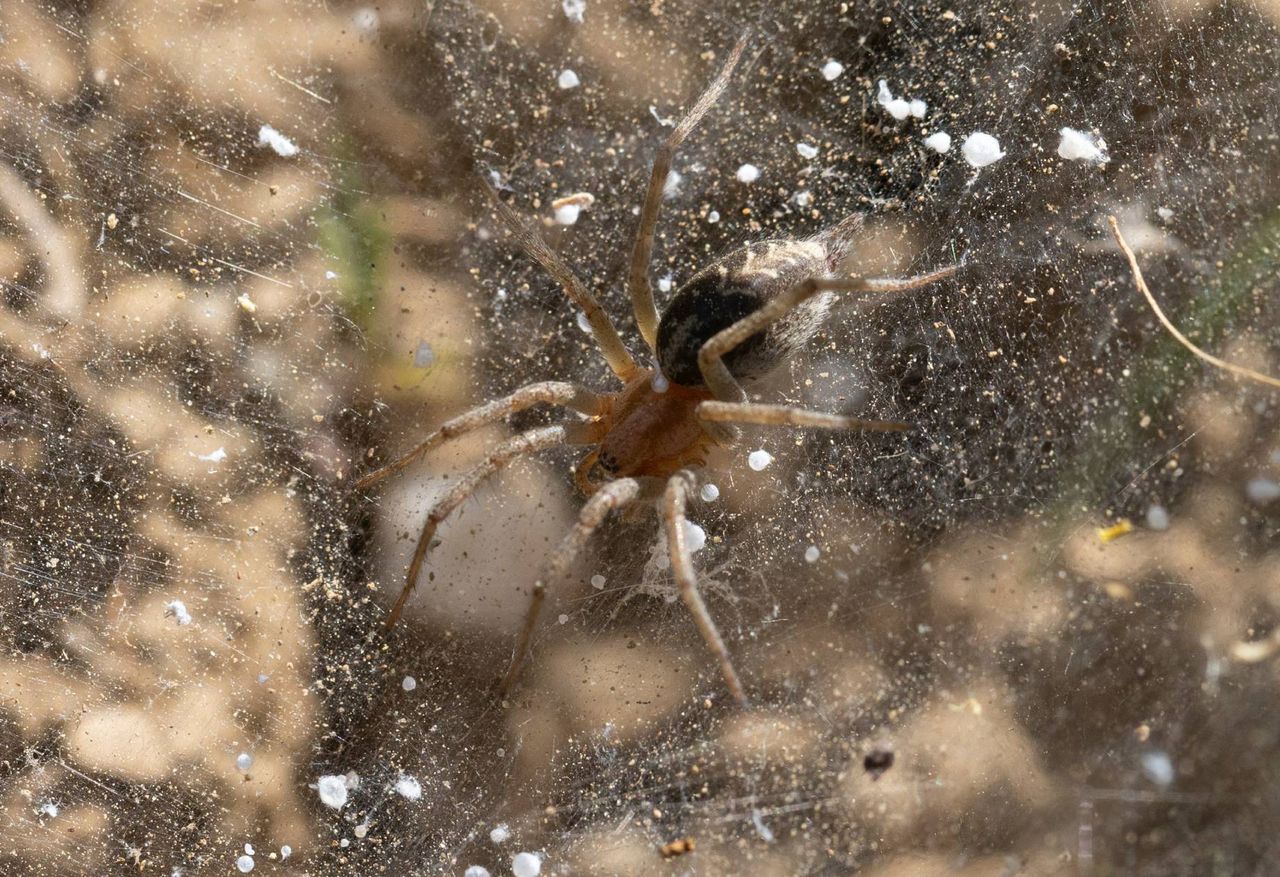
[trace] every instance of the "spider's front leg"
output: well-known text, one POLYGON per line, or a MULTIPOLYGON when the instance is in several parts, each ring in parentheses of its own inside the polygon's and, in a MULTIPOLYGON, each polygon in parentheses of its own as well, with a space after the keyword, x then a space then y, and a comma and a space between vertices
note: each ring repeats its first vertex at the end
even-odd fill
POLYGON ((685 533, 686 516, 685 509, 688 496, 696 486, 695 475, 683 469, 669 478, 662 506, 662 514, 666 531, 672 569, 682 598, 706 644, 717 659, 729 691, 740 706, 746 706, 748 701, 725 644, 699 592, 691 552, 687 544, 685 533))

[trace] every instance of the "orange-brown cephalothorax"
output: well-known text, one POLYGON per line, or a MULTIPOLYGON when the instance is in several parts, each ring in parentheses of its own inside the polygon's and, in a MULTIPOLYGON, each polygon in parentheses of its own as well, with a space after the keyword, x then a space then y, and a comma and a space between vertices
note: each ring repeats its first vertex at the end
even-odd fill
POLYGON ((704 463, 705 452, 717 442, 696 415, 696 405, 712 397, 708 390, 658 381, 661 390, 655 388, 655 372, 646 368, 638 371, 615 397, 602 418, 607 430, 599 446, 597 461, 610 478, 644 476, 665 477, 687 466, 704 463))

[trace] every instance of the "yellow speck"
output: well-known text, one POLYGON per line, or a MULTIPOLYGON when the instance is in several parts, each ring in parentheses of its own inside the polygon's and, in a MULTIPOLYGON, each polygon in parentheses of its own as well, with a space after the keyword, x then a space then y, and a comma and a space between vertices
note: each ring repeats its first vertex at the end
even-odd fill
POLYGON ((1097 532, 1099 540, 1104 544, 1106 544, 1133 531, 1134 529, 1132 522, 1126 518, 1109 527, 1103 528, 1099 528, 1097 532))

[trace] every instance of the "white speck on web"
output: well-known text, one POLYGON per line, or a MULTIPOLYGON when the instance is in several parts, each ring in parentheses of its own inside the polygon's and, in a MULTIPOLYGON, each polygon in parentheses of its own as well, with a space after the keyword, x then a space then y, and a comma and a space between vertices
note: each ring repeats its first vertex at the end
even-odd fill
POLYGON ((1249 501, 1257 505, 1268 505, 1280 498, 1280 483, 1266 477, 1257 477, 1249 481, 1246 486, 1246 495, 1249 501))
POLYGON ((910 115, 915 118, 923 118, 927 112, 927 103, 920 99, 910 99, 909 106, 910 115))
POLYGON ((705 502, 713 502, 719 498, 720 492, 718 488, 715 484, 708 483, 703 485, 700 490, 700 497, 705 502))
POLYGON ((606 581, 605 575, 596 574, 591 577, 590 582, 594 589, 601 590, 605 587, 606 581))
POLYGON ((664 293, 670 292, 673 288, 673 276, 670 272, 658 279, 658 290, 664 293))
POLYGON ((252 844, 246 843, 243 848, 245 853, 251 856, 255 855, 255 850, 252 844))
POLYGON ((298 147, 290 140, 270 125, 262 125, 259 131, 257 145, 261 147, 269 146, 279 155, 283 157, 292 157, 298 153, 298 147))
POLYGON ((515 877, 538 877, 541 871, 541 859, 537 854, 528 852, 521 852, 512 857, 512 872, 515 877))
POLYGON ((975 168, 982 168, 994 163, 1006 156, 1000 148, 998 140, 990 134, 978 131, 969 135, 962 144, 961 151, 965 161, 975 168))
POLYGON ((554 218, 557 224, 568 226, 576 224, 581 212, 581 207, 576 204, 567 204, 556 208, 554 212, 554 218))
POLYGON ((586 7, 586 0, 563 0, 562 5, 562 9, 565 16, 572 22, 576 24, 580 24, 584 23, 586 7))
POLYGON ((877 103, 896 120, 901 121, 911 116, 911 107, 907 100, 900 98, 895 98, 889 90, 886 80, 881 79, 878 83, 877 103))
POLYGON ((220 447, 210 453, 205 455, 196 455, 198 460, 215 463, 223 461, 228 457, 224 447, 220 447))
POLYGON ((748 466, 754 471, 762 471, 770 465, 774 458, 770 453, 762 449, 751 452, 748 456, 748 466))
POLYGON ((1060 140, 1057 150, 1059 156, 1067 160, 1084 161, 1100 165, 1106 164, 1110 159, 1107 153, 1105 141, 1090 134, 1067 127, 1060 129, 1060 140))
POLYGON ((571 69, 565 69, 557 76, 557 84, 560 89, 565 90, 572 89, 580 85, 580 80, 576 72, 571 69))
POLYGON ((712 224, 719 223, 721 216, 717 210, 712 210, 707 214, 707 219, 708 223, 712 224))
POLYGON ((807 190, 802 190, 795 194, 794 199, 797 205, 801 207, 808 207, 812 202, 812 194, 807 190))
POLYGON ((409 692, 413 691, 417 686, 417 682, 414 677, 406 675, 402 681, 402 687, 404 691, 409 692))
POLYGON ((796 149, 799 155, 806 160, 810 160, 814 158, 820 153, 817 147, 805 142, 800 142, 796 144, 796 149))
POLYGON ((804 559, 806 563, 814 563, 820 558, 820 549, 815 545, 811 545, 804 551, 804 559))
POLYGON ((406 775, 398 778, 394 786, 395 791, 405 799, 411 801, 418 801, 422 796, 422 788, 419 781, 415 778, 411 776, 406 775))
POLYGON ((1146 512, 1146 524, 1149 529, 1160 531, 1167 530, 1170 524, 1170 517, 1168 512, 1163 506, 1156 504, 1149 506, 1146 512))
POLYGON ((338 274, 331 270, 327 270, 324 275, 326 280, 333 280, 338 278, 338 274))
POLYGON ((1158 786, 1165 787, 1171 784, 1175 777, 1175 769, 1168 755, 1162 751, 1154 751, 1143 754, 1141 759, 1142 769, 1147 778, 1158 786))
POLYGON ((192 618, 183 601, 179 600, 172 600, 166 606, 166 615, 171 615, 175 617, 178 625, 183 626, 191 624, 192 618))
POLYGON ((935 132, 924 139, 924 144, 930 149, 940 154, 948 152, 951 147, 951 138, 949 134, 945 132, 935 132))
POLYGON ((775 839, 774 834, 763 821, 759 810, 752 810, 752 822, 760 838, 766 843, 773 843, 775 839))
POLYGON ((833 81, 839 77, 844 71, 844 65, 834 59, 830 59, 825 63, 821 69, 822 76, 828 81, 833 81))
POLYGON ((240 752, 236 758, 236 768, 242 772, 249 771, 253 763, 253 759, 252 755, 246 752, 240 752))
POLYGON ((491 877, 490 871, 482 866, 477 865, 473 865, 466 868, 463 877, 491 877))
POLYGON ((508 825, 503 822, 492 829, 489 836, 492 843, 497 844, 505 843, 512 836, 508 825))
POLYGON ((675 169, 671 169, 668 174, 663 187, 663 194, 665 198, 672 198, 678 191, 683 178, 681 174, 675 169))
POLYGON ((247 294, 241 294, 236 300, 239 307, 247 313, 252 314, 256 312, 257 306, 247 294))
POLYGON ((292 854, 292 850, 291 846, 287 845, 282 845, 280 854, 282 860, 289 858, 292 854))
POLYGON ((759 179, 760 175, 760 171, 758 167, 749 163, 744 163, 738 169, 736 173, 737 180, 742 183, 747 184, 753 183, 759 179))
POLYGON ((368 6, 357 9, 353 14, 351 19, 356 28, 366 33, 371 33, 377 30, 379 23, 379 16, 377 10, 368 6))
POLYGON ((558 624, 563 625, 567 624, 569 620, 569 616, 565 614, 561 614, 557 617, 558 624))
POLYGON ((341 809, 346 803, 348 796, 348 790, 346 778, 340 775, 325 775, 320 777, 317 783, 317 789, 322 803, 333 809, 341 809))
POLYGON ((1167 222, 1173 218, 1174 212, 1170 208, 1164 207, 1158 207, 1156 210, 1157 215, 1162 221, 1167 222))
POLYGON ((696 523, 687 520, 683 522, 685 543, 691 553, 695 553, 702 549, 706 543, 706 533, 704 529, 696 523))
POLYGON ((242 873, 249 873, 254 869, 255 863, 253 857, 249 855, 241 855, 236 861, 237 869, 242 873))
POLYGON ((56 818, 59 814, 60 810, 57 804, 53 802, 43 802, 37 811, 42 815, 52 818, 56 818))

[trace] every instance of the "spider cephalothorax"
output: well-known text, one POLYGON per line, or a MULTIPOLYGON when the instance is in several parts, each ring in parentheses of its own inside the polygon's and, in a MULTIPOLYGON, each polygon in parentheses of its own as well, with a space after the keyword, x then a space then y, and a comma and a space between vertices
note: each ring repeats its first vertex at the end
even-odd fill
POLYGON ((416 583, 438 525, 488 477, 519 456, 567 443, 592 447, 576 468, 576 484, 587 497, 577 523, 552 555, 534 590, 515 654, 499 686, 503 693, 513 684, 526 657, 547 584, 559 579, 609 512, 640 500, 659 500, 675 580, 703 638, 716 657, 731 694, 741 704, 747 700, 727 650, 699 593, 685 529, 685 505, 696 483, 693 471, 705 464, 708 450, 736 442, 734 423, 776 424, 837 429, 902 430, 906 424, 858 419, 786 406, 750 403, 740 381, 761 377, 789 359, 816 333, 838 292, 893 292, 916 288, 952 275, 953 266, 910 279, 875 279, 837 274, 862 221, 854 215, 811 239, 760 241, 731 252, 691 278, 672 298, 659 319, 648 275, 659 206, 674 152, 724 89, 746 46, 741 39, 710 86, 661 146, 653 166, 632 251, 628 286, 639 332, 658 362, 658 371, 638 365, 597 300, 555 252, 501 200, 495 198, 496 209, 525 251, 550 274, 585 315, 599 349, 622 387, 614 392, 597 393, 573 383, 554 381, 531 384, 449 420, 405 456, 359 480, 357 487, 364 488, 403 468, 448 439, 540 402, 558 405, 582 415, 578 419, 526 431, 496 446, 482 462, 459 478, 429 510, 399 597, 387 620, 394 625, 416 583))

